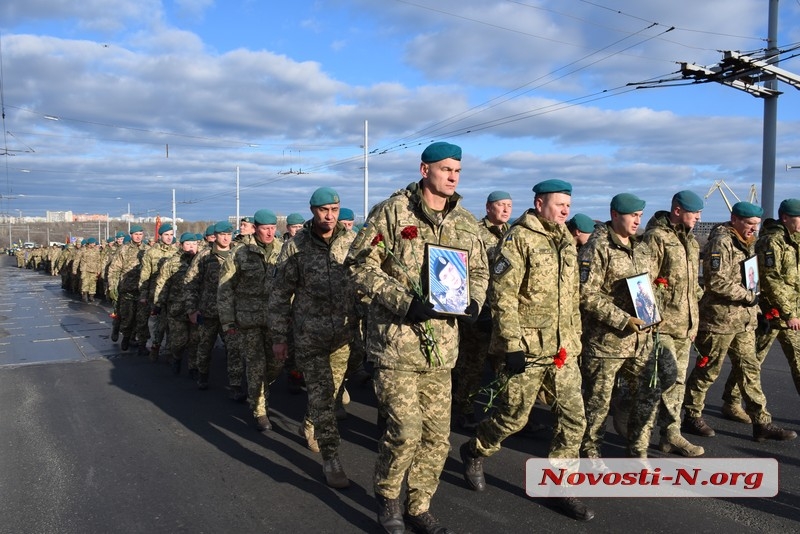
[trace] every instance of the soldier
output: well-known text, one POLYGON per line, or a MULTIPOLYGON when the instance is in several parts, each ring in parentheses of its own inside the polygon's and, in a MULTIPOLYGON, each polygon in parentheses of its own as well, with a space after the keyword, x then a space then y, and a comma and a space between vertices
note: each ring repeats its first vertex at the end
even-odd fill
MULTIPOLYGON (((478 421, 475 415, 473 399, 482 378, 488 353, 492 327, 492 318, 489 303, 489 296, 475 324, 462 323, 459 326, 459 356, 454 369, 456 387, 454 393, 454 407, 457 411, 456 424, 463 429, 473 429, 477 427, 478 421)), ((511 195, 504 191, 494 191, 488 195, 486 203, 486 215, 479 221, 480 237, 485 246, 489 265, 493 265, 497 257, 503 236, 508 229, 513 207, 511 195)), ((493 370, 497 371, 499 361, 493 357, 493 370)), ((488 294, 492 292, 490 279, 488 294)))
POLYGON ((263 209, 256 212, 253 218, 254 230, 252 242, 236 247, 223 264, 221 269, 217 299, 220 322, 229 340, 237 338, 235 342, 246 359, 248 396, 256 429, 260 431, 271 429, 267 408, 269 386, 281 372, 282 364, 276 360, 272 352, 272 339, 268 326, 267 308, 263 304, 269 300, 281 243, 275 236, 277 225, 277 217, 271 210, 263 209))
POLYGON ((751 290, 746 289, 742 274, 742 263, 753 255, 757 229, 764 209, 748 202, 738 202, 732 207, 731 220, 712 229, 704 250, 703 271, 704 293, 700 301, 700 323, 696 343, 700 357, 687 382, 684 403, 685 417, 682 428, 684 432, 711 438, 715 433, 702 417, 707 391, 718 377, 726 354, 730 355, 732 364, 737 371, 737 383, 746 403, 746 409, 753 423, 753 436, 756 441, 794 439, 797 434, 772 424, 771 416, 766 409, 766 399, 761 388, 760 367, 756 355, 755 335, 758 295, 751 290))
POLYGON ((292 213, 286 217, 286 232, 282 239, 285 241, 294 237, 303 227, 305 220, 302 214, 296 213, 292 213))
POLYGON ((216 238, 215 231, 216 224, 210 224, 206 229, 204 233, 204 238, 202 244, 199 244, 198 251, 199 251, 203 248, 207 248, 211 247, 211 244, 215 242, 216 238))
MULTIPOLYGON (((214 239, 209 247, 205 248, 195 256, 186 274, 186 309, 191 323, 199 326, 198 331, 197 363, 198 375, 197 383, 200 390, 206 390, 208 386, 211 354, 218 335, 227 346, 227 336, 221 328, 218 314, 217 299, 221 266, 230 254, 233 229, 229 221, 220 221, 214 225, 214 239)), ((229 388, 233 386, 240 387, 240 383, 229 384, 229 388)))
POLYGON ((174 236, 174 230, 168 222, 159 227, 159 234, 157 243, 150 247, 143 256, 139 284, 139 305, 148 309, 150 312, 138 326, 140 341, 138 352, 141 357, 148 353, 145 341, 150 337, 148 322, 150 316, 154 317, 154 326, 152 334, 152 343, 149 353, 149 358, 153 363, 158 360, 161 343, 164 337, 166 324, 160 315, 153 310, 155 282, 159 270, 165 261, 179 252, 173 244, 174 236))
MULTIPOLYGON (((500 246, 493 268, 489 295, 494 322, 490 353, 504 355, 508 385, 502 393, 502 401, 496 413, 478 425, 476 436, 461 446, 460 451, 466 481, 473 490, 484 492, 486 485, 483 469, 483 459, 499 451, 504 439, 523 428, 541 388, 549 390, 554 398, 554 410, 558 421, 549 452, 550 458, 578 458, 586 423, 581 395, 581 377, 577 356, 581 351, 581 323, 577 255, 573 241, 565 225, 570 209, 572 186, 562 180, 547 180, 534 186, 534 209, 529 210, 514 222, 500 246)), ((557 499, 558 506, 572 518, 588 522, 596 514, 584 504, 571 496, 557 499)))
POLYGON ((252 236, 255 232, 255 227, 254 218, 250 216, 245 216, 240 219, 239 228, 239 233, 237 236, 237 240, 244 240, 248 236, 252 236))
MULTIPOLYGON (((288 356, 284 363, 284 367, 287 377, 287 384, 289 392, 293 394, 300 394, 305 386, 305 382, 301 371, 298 367, 295 360, 293 341, 293 336, 290 322, 290 331, 287 335, 288 352, 288 356)), ((286 231, 283 237, 284 242, 293 238, 303 227, 305 219, 300 213, 292 213, 286 217, 286 231)), ((315 452, 319 452, 318 445, 311 434, 308 441, 309 447, 315 452)))
POLYGON ((100 275, 102 267, 102 259, 100 249, 97 248, 97 240, 93 237, 87 239, 87 246, 83 248, 81 254, 73 263, 73 275, 77 276, 80 271, 80 291, 83 302, 94 302, 94 298, 97 287, 97 281, 100 275))
POLYGON ((354 220, 355 216, 353 210, 346 208, 341 208, 339 215, 339 220, 346 229, 353 232, 354 220))
POLYGON ((587 215, 580 213, 576 213, 566 224, 568 229, 575 241, 578 251, 585 245, 595 228, 595 221, 587 215))
MULTIPOLYGON (((141 226, 135 224, 130 227, 130 241, 124 244, 114 257, 109 268, 109 292, 112 300, 119 300, 120 330, 123 336, 121 347, 121 351, 127 351, 131 343, 131 339, 136 333, 136 326, 148 317, 150 311, 148 307, 139 305, 139 280, 142 259, 146 251, 146 247, 143 243, 144 231, 141 226)), ((147 338, 139 339, 139 343, 144 343, 147 338)))
MULTIPOLYGON (((583 334, 582 365, 586 419, 586 429, 581 448, 582 454, 589 458, 599 458, 606 420, 615 383, 618 379, 625 383, 632 403, 637 395, 651 344, 650 333, 639 328, 646 323, 636 316, 626 278, 648 272, 651 265, 651 257, 649 249, 636 234, 646 202, 632 194, 622 193, 613 197, 610 204, 610 221, 598 226, 580 252, 581 311, 587 324, 592 325, 583 334)), ((644 450, 636 450, 636 437, 630 436, 626 424, 622 426, 623 438, 629 440, 629 454, 636 456, 646 455, 644 450)), ((639 434, 645 429, 636 428, 639 434)))
POLYGON ((275 281, 269 303, 269 322, 273 327, 273 351, 277 360, 284 362, 288 355, 288 336, 292 325, 296 360, 305 377, 308 396, 308 410, 301 434, 312 425, 323 459, 323 473, 328 485, 335 488, 344 488, 350 485, 338 454, 340 441, 334 410, 335 395, 343 381, 349 355, 349 346, 354 336, 355 321, 353 289, 342 264, 355 235, 338 222, 340 200, 337 192, 327 186, 316 190, 311 197, 310 206, 313 217, 294 238, 286 242, 279 257, 275 281))
POLYGON ((196 234, 185 232, 180 237, 180 246, 179 253, 168 258, 159 269, 154 286, 152 302, 154 306, 153 313, 159 317, 163 314, 169 334, 167 341, 171 356, 172 369, 174 374, 180 374, 184 350, 188 355, 188 370, 191 378, 196 379, 197 369, 196 359, 197 349, 197 326, 189 321, 188 316, 189 311, 185 306, 187 301, 186 294, 185 275, 197 251, 198 239, 196 234))
POLYGON ((421 284, 426 242, 462 249, 467 251, 471 302, 464 312, 465 320, 476 321, 485 297, 488 275, 486 253, 475 217, 459 204, 461 197, 456 192, 461 170, 461 147, 445 142, 435 142, 422 152, 420 167, 421 181, 410 184, 373 208, 348 257, 348 264, 360 290, 371 299, 368 337, 376 366, 374 380, 379 412, 385 416, 386 428, 380 440, 374 478, 378 522, 388 533, 404 532, 404 520, 415 530, 422 532, 448 532, 430 512, 430 502, 436 490, 449 448, 451 396, 451 371, 458 355, 458 322, 452 317, 442 317, 433 311, 433 305, 422 296, 421 284), (407 482, 406 515, 401 511, 400 492, 405 478, 407 482))
MULTIPOLYGON (((692 233, 694 226, 700 219, 704 204, 702 199, 691 191, 685 190, 674 194, 669 211, 657 211, 648 222, 643 241, 648 244, 654 260, 653 278, 667 280, 667 286, 661 289, 666 293, 658 303, 663 323, 658 326, 660 343, 665 351, 675 358, 677 378, 673 386, 661 392, 659 423, 661 427, 660 450, 667 453, 672 452, 689 457, 704 455, 704 449, 688 441, 680 432, 680 410, 685 390, 686 378, 692 342, 697 334, 699 319, 698 303, 703 292, 698 282, 699 268, 699 246, 692 233)), ((647 417, 654 418, 659 410, 655 404, 647 417)))

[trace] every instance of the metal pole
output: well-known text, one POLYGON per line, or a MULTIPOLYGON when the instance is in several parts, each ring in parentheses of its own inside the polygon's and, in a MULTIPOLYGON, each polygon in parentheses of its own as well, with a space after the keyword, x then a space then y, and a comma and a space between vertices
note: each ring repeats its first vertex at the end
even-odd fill
MULTIPOLYGON (((765 218, 770 218, 774 216, 775 186, 776 142, 778 95, 764 98, 763 148, 762 159, 762 206, 765 218)), ((769 5, 768 37, 767 60, 770 64, 778 64, 778 57, 777 41, 778 35, 778 0, 770 0, 769 5)), ((778 89, 778 82, 775 78, 764 83, 766 88, 776 90, 778 89)))
POLYGON ((236 223, 238 229, 240 218, 240 209, 239 186, 239 165, 236 168, 236 207, 235 211, 236 217, 236 223))
POLYGON ((174 231, 174 235, 178 237, 178 229, 176 215, 175 189, 172 189, 172 219, 174 231))
POLYGON ((369 208, 368 203, 368 181, 369 177, 368 164, 368 122, 366 119, 364 122, 364 223, 367 217, 369 208))

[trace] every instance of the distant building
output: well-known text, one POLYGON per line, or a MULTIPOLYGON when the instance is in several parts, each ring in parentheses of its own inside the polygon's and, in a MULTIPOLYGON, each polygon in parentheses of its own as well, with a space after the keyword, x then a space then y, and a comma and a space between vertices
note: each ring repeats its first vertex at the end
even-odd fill
POLYGON ((46 211, 46 222, 52 222, 56 223, 59 222, 73 222, 73 211, 46 211))
POLYGON ((77 214, 73 216, 73 222, 105 222, 109 220, 108 215, 106 214, 77 214))

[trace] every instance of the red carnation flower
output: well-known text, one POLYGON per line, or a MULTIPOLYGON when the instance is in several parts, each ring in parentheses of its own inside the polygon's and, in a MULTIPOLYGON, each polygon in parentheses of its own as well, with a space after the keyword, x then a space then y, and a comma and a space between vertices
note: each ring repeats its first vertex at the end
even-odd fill
POLYGON ((707 366, 709 361, 709 357, 707 356, 703 356, 697 359, 697 367, 703 368, 707 366))
POLYGON ((780 317, 780 313, 779 312, 776 308, 772 308, 771 310, 767 311, 765 315, 766 319, 770 320, 775 319, 780 317))
POLYGON ((382 234, 378 233, 373 239, 371 243, 371 246, 375 246, 382 242, 383 242, 384 238, 382 234))
POLYGON ((560 369, 565 363, 567 357, 567 353, 565 348, 561 347, 558 352, 554 357, 554 363, 557 369, 560 369))
POLYGON ((401 232, 401 237, 408 240, 415 239, 418 235, 418 230, 416 226, 406 226, 401 232))
POLYGON ((665 289, 669 286, 667 278, 659 277, 655 279, 655 282, 656 286, 663 286, 665 289))

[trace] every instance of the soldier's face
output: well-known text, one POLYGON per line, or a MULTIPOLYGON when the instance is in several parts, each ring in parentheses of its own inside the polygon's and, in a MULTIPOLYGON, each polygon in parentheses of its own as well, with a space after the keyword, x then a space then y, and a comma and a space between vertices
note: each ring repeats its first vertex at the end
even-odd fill
POLYGON ((784 214, 780 214, 781 221, 784 225, 789 233, 793 233, 800 232, 800 216, 791 216, 784 214))
POLYGON ((611 214, 613 231, 623 238, 627 238, 635 235, 641 222, 641 219, 643 212, 639 211, 628 214, 620 214, 612 209, 611 214))
POLYGON ((173 231, 169 231, 161 234, 160 240, 165 244, 169 245, 173 243, 174 237, 174 233, 173 231))
POLYGON ((590 233, 585 233, 578 230, 575 230, 572 234, 574 238, 577 245, 582 246, 586 244, 588 240, 591 235, 590 233))
POLYGON ((354 225, 354 221, 350 220, 346 221, 340 221, 344 227, 348 230, 352 230, 354 225))
POLYGON ((301 229, 303 225, 301 224, 296 224, 292 225, 288 225, 287 228, 287 232, 291 237, 295 236, 297 232, 301 229))
POLYGON ((338 220, 339 212, 340 208, 339 204, 329 204, 327 205, 310 207, 313 217, 313 221, 312 223, 316 231, 322 235, 330 234, 335 227, 338 220))
POLYGON ((245 235, 250 235, 254 233, 256 228, 254 224, 246 221, 242 221, 239 228, 240 234, 245 235))
POLYGON ((205 236, 206 241, 210 244, 216 241, 216 235, 214 234, 210 234, 212 235, 205 236))
POLYGON ((229 247, 232 240, 232 233, 216 233, 216 240, 217 246, 223 250, 225 250, 229 247))
POLYGON ((456 267, 452 263, 448 262, 446 266, 441 270, 438 276, 439 281, 447 288, 453 290, 460 288, 464 281, 456 267))
POLYGON ((131 234, 131 241, 138 244, 142 242, 144 234, 143 232, 135 232, 131 234))
POLYGON ((747 240, 755 234, 761 221, 760 217, 740 217, 732 214, 731 221, 731 225, 737 232, 741 236, 747 240))
POLYGON ((487 203, 486 206, 487 217, 492 224, 497 225, 501 225, 509 221, 512 211, 512 200, 506 199, 487 203))
POLYGON ((421 163, 420 170, 423 180, 423 184, 429 192, 436 196, 450 198, 455 192, 459 181, 461 169, 461 162, 452 158, 448 158, 437 162, 429 163, 421 163))
POLYGON ((561 224, 564 224, 569 217, 571 202, 571 196, 564 193, 549 193, 540 195, 535 198, 534 205, 538 215, 547 220, 561 224))
POLYGON ((677 220, 677 222, 682 224, 688 229, 693 229, 696 224, 701 220, 701 211, 694 212, 690 212, 685 210, 679 207, 675 207, 675 217, 677 220))
POLYGON ((261 225, 254 226, 254 230, 256 239, 260 242, 266 244, 271 244, 274 240, 275 234, 277 227, 276 225, 265 224, 261 225))
POLYGON ((181 244, 181 248, 183 252, 187 253, 196 254, 197 250, 197 241, 186 241, 181 244))

